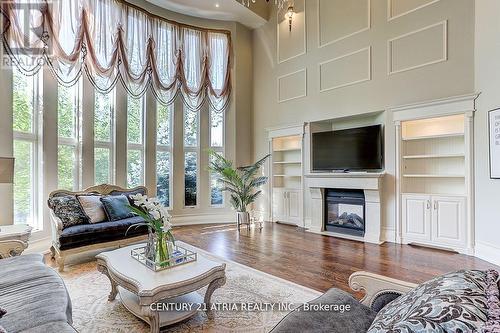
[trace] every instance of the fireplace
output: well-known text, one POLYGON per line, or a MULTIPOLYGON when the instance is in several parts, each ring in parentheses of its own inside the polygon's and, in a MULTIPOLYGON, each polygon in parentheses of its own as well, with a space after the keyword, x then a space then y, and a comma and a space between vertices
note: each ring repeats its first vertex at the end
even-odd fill
POLYGON ((363 190, 343 189, 325 189, 325 222, 325 230, 333 232, 342 233, 348 235, 364 237, 365 231, 365 196, 363 190))

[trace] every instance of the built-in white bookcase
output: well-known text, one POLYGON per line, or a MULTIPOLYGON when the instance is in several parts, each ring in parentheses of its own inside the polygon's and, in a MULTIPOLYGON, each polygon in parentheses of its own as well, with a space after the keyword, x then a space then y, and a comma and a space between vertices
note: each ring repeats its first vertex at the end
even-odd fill
POLYGON ((302 136, 298 135, 293 136, 274 138, 272 142, 273 149, 272 152, 273 174, 273 183, 275 188, 302 189, 302 136))
POLYGON ((471 254, 474 250, 473 233, 473 131, 474 101, 477 95, 467 95, 398 107, 391 109, 396 127, 396 147, 397 153, 396 178, 397 200, 397 222, 396 239, 403 244, 418 244, 454 250, 463 253, 471 254))
POLYGON ((273 221, 294 224, 302 224, 303 218, 303 152, 303 141, 304 125, 269 130, 271 161, 270 181, 272 194, 271 212, 273 221))
POLYGON ((466 175, 465 160, 465 134, 464 130, 465 116, 464 114, 406 121, 401 123, 402 183, 402 193, 422 193, 466 195, 465 180, 466 175))

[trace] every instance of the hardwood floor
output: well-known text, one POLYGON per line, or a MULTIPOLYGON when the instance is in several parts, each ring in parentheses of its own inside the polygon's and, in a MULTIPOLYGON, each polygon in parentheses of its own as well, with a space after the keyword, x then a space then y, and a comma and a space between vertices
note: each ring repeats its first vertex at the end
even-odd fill
POLYGON ((481 269, 494 268, 500 271, 499 267, 474 257, 428 248, 387 243, 380 246, 309 233, 300 228, 274 223, 265 223, 263 230, 242 228, 240 234, 234 225, 207 225, 178 227, 173 230, 176 238, 220 256, 316 290, 324 292, 330 288, 335 287, 351 292, 347 280, 353 272, 363 270, 395 278, 417 283, 425 281, 437 275, 451 271, 463 269, 481 269))

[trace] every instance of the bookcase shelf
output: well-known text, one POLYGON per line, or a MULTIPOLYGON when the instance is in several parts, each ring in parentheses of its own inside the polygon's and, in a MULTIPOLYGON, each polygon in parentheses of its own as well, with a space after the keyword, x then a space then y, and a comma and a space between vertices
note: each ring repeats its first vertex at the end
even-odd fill
POLYGON ((402 140, 405 141, 425 140, 433 139, 437 139, 455 137, 463 137, 464 135, 464 133, 449 133, 445 134, 441 134, 429 135, 410 137, 403 137, 402 140))
POLYGON ((302 155, 303 141, 303 126, 300 126, 293 130, 287 129, 279 129, 269 132, 272 163, 271 164, 272 203, 271 204, 272 220, 276 222, 281 222, 293 224, 302 224, 303 214, 302 204, 303 200, 303 181, 302 177, 303 173, 302 155))
POLYGON ((403 177, 408 178, 465 178, 465 175, 461 175, 445 174, 404 174, 403 177))
POLYGON ((403 156, 403 159, 428 159, 447 158, 465 158, 465 154, 461 153, 457 154, 434 154, 414 155, 407 155, 403 156))
POLYGON ((302 164, 302 162, 300 161, 276 161, 272 163, 275 164, 279 164, 277 165, 282 164, 302 164))
POLYGON ((279 149, 275 149, 274 152, 282 152, 295 151, 299 151, 302 149, 300 148, 283 148, 279 149))

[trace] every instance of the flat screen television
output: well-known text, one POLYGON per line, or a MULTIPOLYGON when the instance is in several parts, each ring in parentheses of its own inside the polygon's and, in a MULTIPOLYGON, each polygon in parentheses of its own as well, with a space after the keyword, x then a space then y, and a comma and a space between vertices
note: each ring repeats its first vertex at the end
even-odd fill
POLYGON ((378 171, 382 170, 384 166, 383 139, 383 129, 382 125, 374 125, 365 127, 314 133, 312 135, 312 171, 319 171, 378 171))

